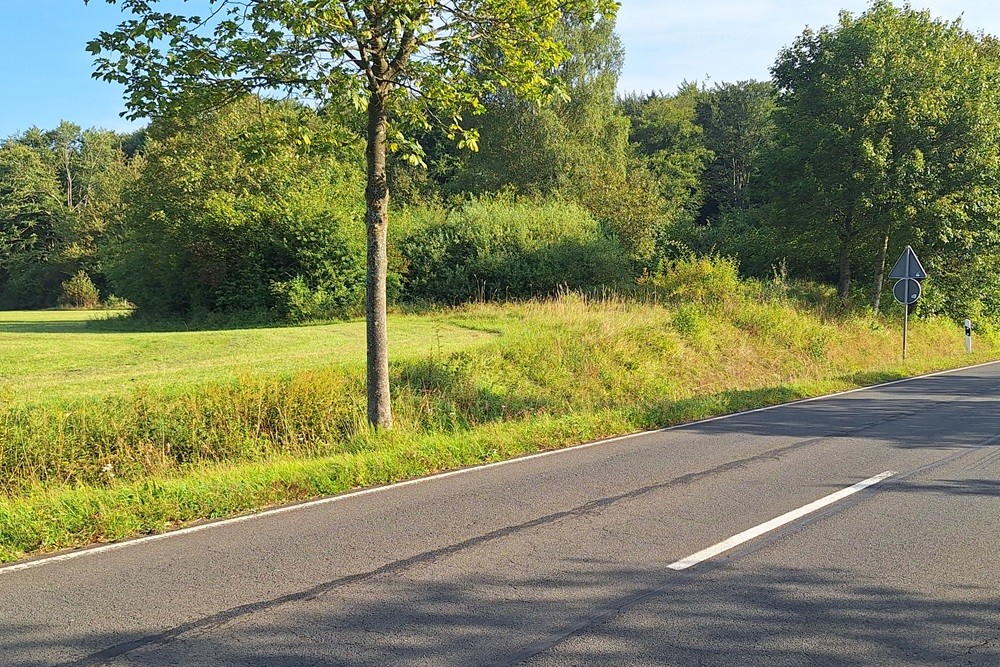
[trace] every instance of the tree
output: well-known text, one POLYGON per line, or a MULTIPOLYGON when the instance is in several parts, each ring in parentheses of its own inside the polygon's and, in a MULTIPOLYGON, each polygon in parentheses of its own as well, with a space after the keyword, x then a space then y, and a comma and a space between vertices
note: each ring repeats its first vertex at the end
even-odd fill
POLYGON ((510 189, 521 195, 548 195, 558 190, 573 195, 586 191, 597 173, 625 170, 628 122, 615 106, 615 88, 625 56, 610 16, 594 21, 592 16, 566 13, 555 28, 555 35, 572 54, 554 70, 565 89, 566 97, 550 99, 543 104, 520 97, 514 91, 502 90, 484 99, 484 112, 473 121, 480 136, 479 150, 469 155, 454 187, 460 190, 478 194, 510 189))
POLYGON ((704 172, 713 155, 706 145, 703 130, 697 122, 697 105, 702 93, 696 83, 684 82, 673 95, 655 93, 623 100, 622 105, 631 115, 631 139, 640 155, 644 157, 659 186, 659 192, 665 203, 666 218, 672 223, 692 221, 704 202, 704 172))
POLYGON ((717 84, 700 95, 696 105, 697 121, 703 130, 705 145, 714 155, 705 172, 706 206, 714 210, 737 209, 744 210, 754 203, 753 182, 759 175, 764 158, 774 143, 774 115, 776 92, 771 82, 742 81, 737 83, 717 84))
POLYGON ((56 305, 61 283, 80 269, 103 282, 97 256, 97 247, 106 226, 122 214, 121 195, 126 183, 133 180, 141 167, 141 158, 128 159, 120 149, 122 138, 112 132, 93 129, 84 131, 74 124, 63 122, 55 129, 46 132, 36 127, 7 140, 0 149, 0 231, 2 237, 4 277, 0 278, 0 302, 12 307, 50 307, 56 305))
POLYGON ((506 86, 531 99, 554 93, 552 70, 569 55, 552 34, 564 11, 614 13, 617 4, 610 0, 375 0, 207 0, 208 16, 186 16, 157 10, 157 0, 119 0, 134 16, 110 32, 103 32, 88 47, 97 58, 97 76, 125 85, 130 116, 158 115, 176 108, 217 104, 251 91, 282 91, 321 101, 329 112, 346 112, 345 100, 366 111, 366 204, 367 256, 366 307, 367 326, 368 421, 376 427, 391 428, 386 311, 387 238, 389 191, 386 170, 386 150, 409 149, 420 159, 411 130, 429 125, 432 111, 443 116, 450 131, 463 144, 475 147, 475 135, 463 130, 462 113, 480 108, 481 97, 506 86))
POLYGON ((357 312, 364 286, 363 249, 360 233, 362 174, 360 146, 344 145, 346 130, 310 110, 291 103, 264 102, 251 97, 194 118, 159 118, 148 127, 143 174, 125 193, 128 215, 110 230, 101 255, 115 291, 147 312, 165 316, 201 311, 278 311, 295 318, 309 315, 301 310, 312 303, 314 316, 340 316, 357 312), (287 140, 305 129, 314 137, 307 148, 287 140))
MULTIPOLYGON (((998 98, 998 61, 986 41, 963 30, 959 22, 934 21, 929 14, 879 0, 857 18, 844 11, 836 27, 806 32, 779 57, 772 71, 780 91, 777 121, 781 151, 782 202, 790 226, 822 245, 836 245, 839 256, 839 294, 847 297, 856 266, 870 267, 872 307, 879 310, 888 251, 911 242, 942 276, 954 275, 953 265, 992 248, 995 243, 1000 157, 1000 119, 996 113, 998 98)), ((957 299, 959 285, 946 280, 940 283, 957 299)))
POLYGON ((99 252, 108 228, 120 224, 127 214, 127 206, 123 199, 124 192, 138 180, 145 167, 145 157, 138 153, 128 156, 123 148, 128 137, 107 130, 89 129, 80 133, 77 153, 72 158, 74 188, 73 227, 71 235, 64 241, 63 256, 68 265, 67 271, 84 270, 98 281, 98 287, 106 287, 99 252))
POLYGON ((616 103, 616 87, 625 55, 610 16, 594 17, 565 14, 555 33, 573 55, 555 70, 566 89, 567 98, 555 98, 541 105, 502 90, 484 100, 485 111, 473 121, 480 136, 479 151, 469 153, 446 186, 446 191, 478 194, 503 192, 530 197, 558 197, 578 202, 628 245, 634 258, 643 258, 651 252, 654 231, 662 205, 645 165, 635 159, 628 140, 629 122, 616 103))
POLYGON ((43 307, 53 305, 63 276, 58 265, 60 250, 68 223, 67 214, 55 170, 42 154, 19 141, 9 140, 0 147, 0 303, 5 307, 43 307))

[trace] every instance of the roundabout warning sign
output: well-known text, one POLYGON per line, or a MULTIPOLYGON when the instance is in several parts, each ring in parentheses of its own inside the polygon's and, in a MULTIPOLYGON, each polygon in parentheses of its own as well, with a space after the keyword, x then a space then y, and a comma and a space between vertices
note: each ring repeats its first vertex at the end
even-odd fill
POLYGON ((893 287, 893 294, 896 300, 904 305, 903 350, 903 359, 906 360, 909 306, 916 302, 922 294, 922 288, 921 281, 926 278, 927 274, 912 248, 908 244, 887 277, 897 280, 893 287))

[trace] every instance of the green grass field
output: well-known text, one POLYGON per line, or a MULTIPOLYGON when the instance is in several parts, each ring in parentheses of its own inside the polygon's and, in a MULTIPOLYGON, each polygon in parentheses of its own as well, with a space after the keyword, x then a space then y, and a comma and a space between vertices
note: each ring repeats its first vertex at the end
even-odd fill
POLYGON ((734 274, 695 296, 633 299, 568 294, 556 299, 508 304, 477 304, 425 315, 390 316, 394 430, 373 432, 365 425, 364 323, 171 333, 121 333, 85 326, 86 312, 0 313, 0 562, 62 548, 158 532, 192 521, 223 516, 600 438, 738 411, 998 358, 998 338, 984 325, 973 356, 964 354, 962 327, 942 319, 914 320, 910 332, 910 359, 900 361, 898 319, 842 312, 822 295, 806 304, 782 291, 738 284, 734 274))
MULTIPOLYGON (((349 322, 313 326, 264 328, 212 331, 148 332, 141 333, 95 330, 85 326, 88 319, 110 316, 107 311, 0 311, 0 396, 17 403, 44 402, 124 394, 139 386, 148 389, 176 389, 212 382, 226 382, 247 374, 284 374, 333 366, 362 366, 365 361, 365 322, 349 322)), ((390 346, 394 360, 411 360, 432 354, 445 355, 490 341, 495 335, 455 324, 442 318, 397 315, 391 319, 390 346)))

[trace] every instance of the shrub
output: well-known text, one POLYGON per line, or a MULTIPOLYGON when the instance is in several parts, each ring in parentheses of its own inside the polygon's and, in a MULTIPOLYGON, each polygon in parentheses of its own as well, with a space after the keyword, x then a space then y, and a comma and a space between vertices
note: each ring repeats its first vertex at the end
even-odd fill
POLYGON ((125 298, 112 294, 111 294, 103 301, 103 307, 110 310, 129 310, 134 309, 134 305, 125 298))
POLYGON ((61 293, 58 299, 58 304, 63 307, 70 308, 96 308, 100 306, 100 298, 99 291, 85 271, 79 270, 74 276, 62 283, 61 293))
POLYGON ((335 289, 329 289, 321 285, 312 288, 302 276, 297 276, 290 281, 275 283, 272 288, 279 301, 279 309, 286 320, 299 323, 314 320, 341 318, 353 314, 355 307, 355 301, 353 289, 339 292, 335 289))
POLYGON ((643 277, 639 282, 649 287, 657 294, 669 300, 679 302, 695 302, 705 304, 721 304, 733 299, 745 298, 750 290, 750 285, 740 280, 736 259, 726 257, 712 256, 702 257, 691 256, 665 264, 656 274, 643 277))
POLYGON ((36 264, 18 261, 13 261, 5 267, 0 267, 0 310, 49 308, 58 300, 64 275, 60 267, 49 264, 36 264))
POLYGON ((697 304, 688 303, 680 306, 675 312, 672 319, 672 323, 675 330, 685 338, 694 340, 699 338, 704 335, 708 325, 705 315, 702 309, 697 304))
POLYGON ((578 205, 564 202, 495 199, 472 201, 445 216, 424 216, 425 224, 413 227, 399 242, 400 265, 403 271, 403 287, 406 298, 451 303, 551 295, 561 288, 586 290, 629 282, 632 267, 627 252, 618 241, 602 233, 599 223, 578 205))

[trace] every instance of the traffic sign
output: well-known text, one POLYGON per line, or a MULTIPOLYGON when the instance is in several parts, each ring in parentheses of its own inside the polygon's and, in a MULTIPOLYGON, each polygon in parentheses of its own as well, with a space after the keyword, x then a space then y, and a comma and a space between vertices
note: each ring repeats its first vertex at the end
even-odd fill
POLYGON ((889 279, 908 279, 923 280, 927 275, 915 253, 908 244, 888 275, 889 279))
POLYGON ((897 301, 903 304, 908 305, 915 303, 921 294, 922 288, 918 280, 914 278, 905 278, 897 281, 893 287, 893 294, 897 301))
POLYGON ((904 312, 902 353, 904 362, 907 356, 908 320, 909 306, 916 302, 921 294, 922 288, 919 281, 925 279, 927 275, 915 253, 908 244, 887 277, 897 280, 893 287, 893 294, 897 301, 905 305, 904 312))

